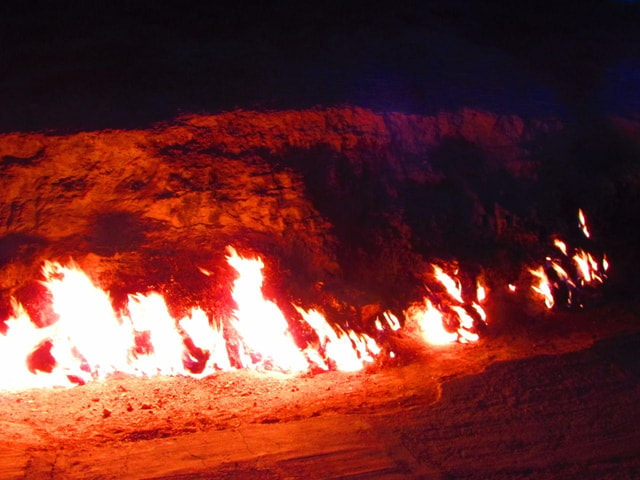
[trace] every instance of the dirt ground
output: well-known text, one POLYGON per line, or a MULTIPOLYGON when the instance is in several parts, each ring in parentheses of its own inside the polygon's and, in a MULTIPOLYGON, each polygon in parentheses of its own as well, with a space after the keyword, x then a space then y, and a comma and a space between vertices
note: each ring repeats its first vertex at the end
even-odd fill
POLYGON ((621 305, 574 313, 560 313, 495 328, 493 334, 474 345, 424 346, 408 333, 396 338, 399 354, 395 361, 356 373, 334 372, 300 376, 279 376, 247 371, 222 372, 207 378, 116 378, 68 389, 36 390, 0 394, 0 478, 92 479, 317 478, 518 478, 638 478, 640 471, 640 323, 635 308, 621 305))

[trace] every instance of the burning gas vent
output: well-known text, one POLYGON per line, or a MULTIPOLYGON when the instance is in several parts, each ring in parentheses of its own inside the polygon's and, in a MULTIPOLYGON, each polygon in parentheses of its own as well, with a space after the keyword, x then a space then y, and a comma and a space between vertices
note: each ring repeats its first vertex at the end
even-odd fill
MULTIPOLYGON (((205 376, 219 370, 244 368, 286 373, 335 370, 357 371, 383 357, 395 357, 387 338, 407 324, 417 326, 423 340, 432 344, 477 342, 489 321, 482 305, 488 300, 488 288, 478 279, 471 299, 466 298, 456 269, 448 273, 439 266, 433 264, 426 295, 422 301, 406 308, 402 322, 392 311, 385 311, 363 332, 330 323, 321 311, 294 306, 299 315, 298 319, 287 318, 277 304, 265 298, 263 292, 263 259, 240 256, 233 247, 228 247, 226 260, 236 272, 231 294, 234 304, 230 318, 212 316, 199 308, 192 308, 184 318, 171 318, 164 296, 157 292, 131 294, 123 311, 114 309, 108 293, 96 285, 87 274, 72 263, 66 266, 48 260, 42 267, 43 283, 51 297, 51 307, 57 319, 50 325, 38 328, 22 306, 13 298, 14 315, 6 321, 6 332, 0 339, 1 362, 17 367, 4 370, 0 385, 4 389, 80 384, 105 378, 116 373, 142 376, 165 375, 205 376)), ((570 257, 566 243, 556 238, 554 243, 565 259, 574 261, 574 269, 564 268, 559 260, 547 256, 545 267, 530 271, 537 283, 531 286, 548 308, 574 306, 585 293, 604 283, 608 266, 605 255, 599 262, 587 251, 579 249, 570 257)), ((584 213, 579 211, 580 226, 585 236, 589 237, 584 213)), ((200 269, 200 275, 212 275, 206 269, 200 269)))

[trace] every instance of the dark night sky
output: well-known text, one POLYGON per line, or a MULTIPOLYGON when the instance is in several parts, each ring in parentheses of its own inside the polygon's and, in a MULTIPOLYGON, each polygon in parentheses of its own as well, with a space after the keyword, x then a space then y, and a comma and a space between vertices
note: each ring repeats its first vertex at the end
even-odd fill
POLYGON ((172 117, 181 112, 217 111, 235 108, 295 108, 334 104, 353 104, 380 110, 426 113, 465 106, 530 115, 585 115, 607 111, 637 114, 640 110, 640 27, 640 4, 607 0, 572 2, 484 2, 458 1, 397 2, 403 6, 368 4, 364 2, 324 2, 302 6, 302 2, 265 2, 260 6, 241 1, 190 7, 187 2, 4 2, 0 8, 0 131, 52 129, 66 130, 136 126, 172 117))

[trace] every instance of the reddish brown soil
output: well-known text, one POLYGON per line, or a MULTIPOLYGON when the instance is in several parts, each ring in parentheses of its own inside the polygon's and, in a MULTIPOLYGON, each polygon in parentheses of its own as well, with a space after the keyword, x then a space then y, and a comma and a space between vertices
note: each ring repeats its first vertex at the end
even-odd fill
POLYGON ((1 394, 0 466, 2 478, 99 479, 144 478, 160 479, 247 478, 636 478, 640 471, 640 373, 637 360, 640 332, 635 309, 603 307, 595 311, 554 315, 526 323, 512 322, 478 344, 424 347, 407 333, 397 339, 402 362, 380 366, 354 374, 335 372, 310 376, 282 377, 245 371, 227 372, 203 379, 179 378, 117 378, 70 389, 36 390, 1 394))

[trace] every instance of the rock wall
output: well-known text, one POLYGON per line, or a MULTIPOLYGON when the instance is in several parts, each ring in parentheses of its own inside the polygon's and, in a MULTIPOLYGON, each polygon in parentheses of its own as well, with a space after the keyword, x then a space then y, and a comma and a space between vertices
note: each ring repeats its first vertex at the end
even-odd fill
POLYGON ((554 119, 534 120, 467 109, 430 116, 383 113, 348 107, 272 112, 235 111, 216 115, 191 115, 145 129, 92 131, 65 135, 50 133, 15 133, 0 135, 0 290, 6 312, 9 295, 30 297, 24 283, 37 277, 40 264, 46 258, 77 261, 117 297, 119 293, 158 287, 179 303, 198 303, 213 282, 196 273, 199 265, 225 279, 224 247, 229 244, 265 255, 276 283, 298 297, 315 284, 378 295, 395 294, 394 288, 415 277, 430 255, 483 256, 477 246, 527 233, 516 221, 518 203, 527 198, 523 186, 537 179, 539 164, 530 147, 563 129, 554 119))

